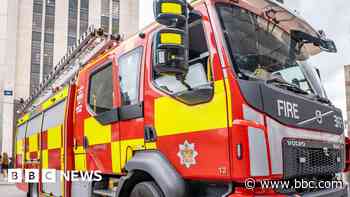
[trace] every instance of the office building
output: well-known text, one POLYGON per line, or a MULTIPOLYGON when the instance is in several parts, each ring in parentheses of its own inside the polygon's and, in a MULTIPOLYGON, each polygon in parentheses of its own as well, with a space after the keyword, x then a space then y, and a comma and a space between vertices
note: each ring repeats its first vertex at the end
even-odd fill
POLYGON ((89 26, 101 27, 110 33, 120 33, 127 36, 137 31, 139 27, 139 0, 1 0, 0 11, 0 103, 0 151, 12 152, 13 131, 14 103, 18 102, 20 98, 25 98, 29 96, 32 90, 38 86, 46 74, 48 74, 66 52, 69 47, 75 44, 76 40, 86 31, 89 26))

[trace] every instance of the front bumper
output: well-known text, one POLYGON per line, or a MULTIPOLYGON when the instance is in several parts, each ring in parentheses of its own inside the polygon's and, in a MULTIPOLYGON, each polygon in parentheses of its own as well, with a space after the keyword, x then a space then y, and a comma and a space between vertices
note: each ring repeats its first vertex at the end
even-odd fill
POLYGON ((348 197, 348 186, 343 187, 345 188, 340 188, 331 190, 327 190, 313 193, 302 195, 300 196, 307 197, 348 197))
POLYGON ((250 190, 249 192, 248 189, 246 192, 242 191, 228 195, 228 197, 348 197, 349 193, 349 189, 348 185, 347 185, 342 188, 333 189, 329 190, 324 190, 322 191, 309 193, 301 194, 286 195, 280 194, 265 194, 267 195, 259 194, 252 194, 250 190))

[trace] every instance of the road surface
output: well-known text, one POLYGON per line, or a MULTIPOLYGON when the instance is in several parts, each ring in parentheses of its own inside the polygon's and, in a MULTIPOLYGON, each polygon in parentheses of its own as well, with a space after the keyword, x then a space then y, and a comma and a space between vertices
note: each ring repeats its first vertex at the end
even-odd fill
POLYGON ((21 190, 18 190, 14 184, 5 184, 0 182, 0 196, 3 197, 26 197, 26 194, 25 193, 20 191, 21 190))

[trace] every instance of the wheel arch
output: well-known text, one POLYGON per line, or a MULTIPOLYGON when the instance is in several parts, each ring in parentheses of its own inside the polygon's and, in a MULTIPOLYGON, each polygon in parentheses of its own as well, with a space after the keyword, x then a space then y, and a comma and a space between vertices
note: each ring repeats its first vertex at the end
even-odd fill
POLYGON ((132 159, 127 162, 125 168, 128 172, 127 176, 121 178, 120 184, 117 192, 117 196, 127 196, 131 191, 133 187, 138 183, 143 181, 147 181, 154 180, 161 189, 164 195, 168 197, 185 197, 186 191, 186 187, 185 182, 180 175, 164 156, 158 151, 142 151, 135 154, 132 159))

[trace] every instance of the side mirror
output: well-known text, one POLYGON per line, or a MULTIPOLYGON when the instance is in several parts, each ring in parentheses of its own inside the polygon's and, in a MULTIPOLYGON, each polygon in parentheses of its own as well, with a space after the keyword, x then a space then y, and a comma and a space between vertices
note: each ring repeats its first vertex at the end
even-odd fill
POLYGON ((333 53, 337 53, 337 48, 335 42, 332 40, 328 39, 326 34, 325 31, 321 30, 318 31, 318 32, 320 36, 320 44, 319 42, 320 48, 321 50, 326 52, 333 53))
POLYGON ((185 75, 188 70, 187 57, 186 59, 187 52, 185 44, 186 36, 184 31, 177 29, 166 28, 158 31, 155 36, 154 47, 154 71, 158 73, 173 75, 185 75))
POLYGON ((153 66, 156 73, 163 74, 173 75, 184 78, 188 71, 188 31, 189 16, 188 5, 186 0, 154 0, 154 12, 155 20, 159 23, 167 27, 156 32, 154 39, 154 62, 153 66))
MULTIPOLYGON (((325 34, 322 31, 318 37, 313 36, 307 33, 297 30, 291 30, 291 37, 293 40, 291 43, 291 49, 295 49, 299 42, 299 44, 301 44, 297 50, 297 52, 300 52, 300 50, 303 45, 303 44, 312 43, 323 51, 331 53, 335 53, 337 52, 337 48, 335 42, 331 40, 326 38, 325 34)), ((294 52, 295 51, 291 50, 292 54, 289 55, 295 56, 294 52)))
POLYGON ((159 23, 166 26, 176 26, 185 24, 188 17, 188 11, 187 4, 186 0, 154 0, 154 12, 155 20, 159 23))
POLYGON ((333 40, 325 39, 326 40, 322 40, 320 44, 321 51, 322 50, 326 52, 333 53, 337 53, 337 48, 335 42, 333 40))

